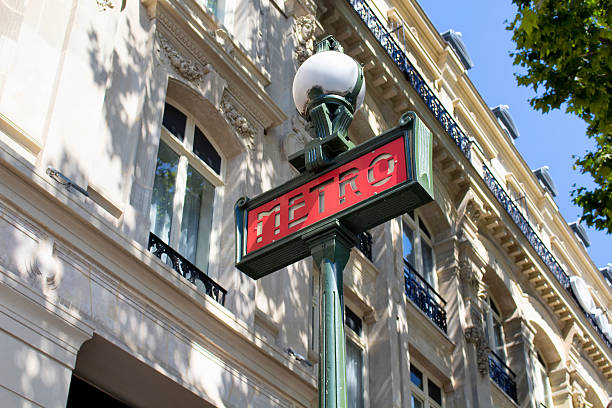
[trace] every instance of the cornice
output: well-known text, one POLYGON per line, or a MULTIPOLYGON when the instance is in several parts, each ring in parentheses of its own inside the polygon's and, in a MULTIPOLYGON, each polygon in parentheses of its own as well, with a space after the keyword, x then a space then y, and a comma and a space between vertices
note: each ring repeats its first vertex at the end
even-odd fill
MULTIPOLYGON (((467 117, 467 121, 472 121, 478 124, 474 130, 481 132, 477 139, 485 147, 489 154, 493 154, 503 160, 505 169, 517 179, 521 181, 530 202, 537 210, 537 218, 539 222, 543 222, 542 205, 553 215, 554 223, 551 229, 552 234, 563 238, 575 268, 570 273, 582 275, 587 274, 594 281, 601 290, 607 286, 588 254, 586 250, 574 236, 553 200, 539 200, 545 193, 526 162, 514 144, 510 142, 486 103, 470 79, 464 69, 457 77, 457 81, 453 88, 457 90, 457 97, 461 100, 462 110, 466 112, 474 112, 475 118, 467 117)), ((423 61, 428 64, 432 59, 439 61, 444 49, 443 40, 416 0, 406 2, 398 2, 394 5, 402 15, 412 17, 411 25, 416 25, 421 34, 416 39, 408 29, 407 39, 411 39, 413 47, 419 51, 418 57, 427 56, 423 61)), ((608 292, 608 296, 612 297, 612 293, 608 292)))
POLYGON ((198 62, 206 61, 225 79, 231 92, 264 129, 272 126, 276 126, 284 122, 287 118, 285 113, 267 93, 264 88, 270 83, 270 76, 264 70, 251 60, 246 53, 233 39, 226 31, 216 26, 216 22, 197 4, 178 2, 174 0, 160 0, 157 9, 158 28, 168 40, 172 39, 186 49, 190 55, 183 55, 187 58, 191 57, 198 62))

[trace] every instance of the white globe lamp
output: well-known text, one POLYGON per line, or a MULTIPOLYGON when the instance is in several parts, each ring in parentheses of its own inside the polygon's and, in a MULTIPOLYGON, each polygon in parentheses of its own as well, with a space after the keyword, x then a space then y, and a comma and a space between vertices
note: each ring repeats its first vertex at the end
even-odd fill
POLYGON ((325 101, 345 105, 353 114, 360 108, 363 103, 366 88, 361 67, 358 62, 349 56, 337 51, 323 51, 315 54, 308 58, 300 67, 295 76, 293 84, 293 97, 296 108, 303 117, 308 118, 309 109, 319 102, 325 101))
POLYGON ((294 102, 300 115, 312 123, 313 141, 309 142, 303 152, 290 156, 289 161, 300 172, 305 170, 312 172, 320 170, 329 164, 334 157, 354 147, 348 136, 348 128, 355 113, 363 103, 366 91, 363 70, 360 64, 348 55, 343 54, 341 45, 332 36, 328 36, 317 44, 317 52, 306 60, 300 67, 295 76, 292 89, 294 102))

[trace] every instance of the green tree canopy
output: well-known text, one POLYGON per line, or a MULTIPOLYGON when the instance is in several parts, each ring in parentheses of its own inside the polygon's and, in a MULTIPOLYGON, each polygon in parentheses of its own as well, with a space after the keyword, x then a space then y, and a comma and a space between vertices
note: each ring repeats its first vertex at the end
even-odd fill
POLYGON ((515 19, 506 27, 513 32, 513 39, 516 44, 516 52, 512 53, 514 64, 523 67, 522 72, 515 75, 519 85, 531 87, 536 94, 530 101, 532 107, 544 113, 562 107, 581 118, 588 124, 587 135, 595 139, 595 149, 576 159, 574 167, 591 176, 596 186, 591 190, 580 186, 572 192, 575 203, 583 209, 582 219, 590 226, 612 233, 612 34, 610 29, 612 25, 612 0, 512 0, 518 9, 515 19))

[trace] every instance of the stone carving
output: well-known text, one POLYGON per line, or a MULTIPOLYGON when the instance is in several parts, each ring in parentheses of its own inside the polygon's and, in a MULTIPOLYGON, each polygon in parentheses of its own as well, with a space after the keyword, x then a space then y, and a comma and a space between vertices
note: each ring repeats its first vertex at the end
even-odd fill
POLYGON ((247 146, 249 149, 253 149, 255 142, 255 131, 253 127, 245 117, 239 113, 231 101, 228 93, 224 93, 221 102, 221 110, 224 116, 235 132, 247 141, 247 146))
MULTIPOLYGON (((183 29, 175 24, 167 17, 165 13, 160 13, 157 17, 159 25, 157 33, 161 33, 160 27, 164 28, 163 32, 167 32, 170 33, 177 43, 181 44, 195 59, 195 60, 206 66, 206 57, 199 46, 196 46, 183 29)), ((210 30, 205 30, 202 32, 206 34, 213 40, 215 33, 210 30)), ((152 3, 158 0, 148 0, 152 3)))
POLYGON ((459 276, 460 278, 472 292, 477 298, 482 300, 486 299, 486 288, 480 277, 478 272, 474 270, 471 260, 467 256, 463 256, 460 260, 459 265, 459 276))
POLYGON ((219 28, 214 33, 214 37, 217 42, 224 50, 228 55, 234 56, 235 52, 235 47, 231 38, 229 34, 226 30, 219 28))
POLYGON ((179 53, 165 37, 159 34, 159 41, 161 48, 167 57, 169 62, 176 72, 188 81, 196 83, 201 80, 204 73, 198 66, 179 53))
POLYGON ((43 291, 49 290, 52 291, 57 288, 59 281, 58 273, 61 269, 60 261, 54 254, 54 240, 50 238, 41 240, 29 261, 26 265, 26 269, 31 283, 37 286, 41 284, 43 291))
POLYGON ((106 10, 114 8, 114 4, 113 4, 112 0, 96 0, 96 2, 101 12, 102 11, 106 11, 106 10))
POLYGON ((305 60, 313 54, 314 50, 315 28, 315 16, 310 14, 296 18, 294 22, 293 29, 294 35, 297 42, 294 53, 299 67, 305 60))
POLYGON ((482 213, 478 205, 472 200, 467 203, 466 210, 466 215, 477 225, 482 215, 482 213))
POLYGON ((586 400, 585 393, 583 389, 573 380, 570 392, 572 396, 573 408, 591 408, 593 405, 586 400))
POLYGON ((285 158, 292 154, 302 150, 311 139, 307 129, 309 125, 300 115, 296 113, 291 118, 291 126, 292 130, 282 139, 281 146, 281 151, 285 158))
POLYGON ((473 325, 464 330, 464 334, 467 342, 475 345, 477 354, 477 363, 480 374, 484 376, 488 374, 489 370, 488 355, 489 357, 490 348, 482 326, 482 320, 479 312, 472 307, 470 313, 473 325))
MULTIPOLYGON (((98 6, 100 11, 105 11, 109 9, 111 9, 115 7, 113 0, 96 0, 96 2, 98 6)), ((123 11, 126 5, 126 0, 122 0, 121 2, 121 6, 120 10, 123 11)))

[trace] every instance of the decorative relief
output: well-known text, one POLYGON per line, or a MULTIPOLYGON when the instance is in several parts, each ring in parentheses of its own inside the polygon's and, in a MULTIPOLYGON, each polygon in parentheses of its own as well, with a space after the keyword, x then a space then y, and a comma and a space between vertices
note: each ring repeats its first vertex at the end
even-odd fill
POLYGON ((297 113, 291 117, 291 126, 292 130, 282 139, 281 146, 281 151, 285 158, 287 158, 292 154, 302 150, 311 139, 311 137, 307 130, 310 125, 297 113))
POLYGON ((159 34, 159 42, 162 50, 167 57, 170 64, 179 75, 191 82, 197 83, 201 80, 204 73, 197 65, 179 53, 172 45, 169 40, 164 37, 163 35, 159 34))
POLYGON ((472 200, 471 200, 467 203, 466 208, 466 215, 476 224, 478 224, 482 216, 482 213, 478 205, 472 200))
POLYGON ((573 407, 576 408, 591 408, 594 406, 586 400, 585 392, 581 386, 576 383, 577 382, 573 380, 570 392, 572 397, 573 407))
POLYGON ((477 363, 479 372, 484 376, 489 374, 489 364, 488 360, 489 356, 490 348, 482 326, 482 320, 479 312, 472 307, 471 307, 470 314, 473 325, 465 329, 464 334, 467 342, 475 345, 477 354, 477 363))
MULTIPOLYGON (((207 66, 207 58, 199 47, 195 45, 182 29, 178 26, 164 13, 159 13, 157 17, 158 25, 158 33, 160 26, 167 33, 171 33, 172 38, 183 46, 196 61, 203 66, 207 66)), ((256 104, 250 103, 248 98, 244 97, 239 87, 229 82, 227 86, 236 100, 240 100, 245 109, 260 123, 264 129, 270 126, 269 121, 264 119, 261 114, 260 109, 256 104)), ((200 26, 200 32, 205 34, 216 41, 223 40, 223 29, 218 33, 200 26)), ((206 68, 201 74, 207 75, 206 68)))
POLYGON ((315 19, 314 15, 310 14, 308 15, 300 16, 294 20, 293 31, 297 44, 294 51, 298 65, 300 65, 309 57, 314 53, 315 25, 315 19))
MULTIPOLYGON (((96 0, 96 2, 100 11, 105 11, 109 9, 111 9, 115 7, 113 0, 96 0)), ((126 5, 126 0, 122 0, 121 2, 121 6, 120 10, 123 11, 126 5)))
POLYGON ((26 260, 26 269, 31 283, 38 286, 39 281, 44 293, 50 291, 54 291, 57 287, 59 283, 59 273, 61 266, 59 259, 54 255, 54 239, 50 238, 39 241, 38 245, 28 263, 26 260))
POLYGON ((101 12, 102 11, 106 11, 106 10, 114 8, 114 4, 113 4, 112 0, 96 0, 96 2, 101 12))
MULTIPOLYGON (((206 59, 200 48, 194 45, 193 43, 181 28, 175 24, 164 14, 160 14, 157 19, 161 26, 165 28, 164 32, 169 32, 174 39, 188 50, 190 54, 194 56, 196 61, 204 65, 206 64, 206 59)), ((209 35, 210 38, 215 38, 215 33, 210 30, 205 30, 205 33, 209 35)), ((161 33, 158 29, 158 32, 161 38, 161 33)))
POLYGON ((246 140, 248 148, 252 150, 255 144, 255 130, 249 121, 236 109, 231 100, 228 93, 224 93, 222 98, 221 107, 221 111, 228 122, 237 134, 246 140))
POLYGON ((460 260, 459 265, 459 276, 462 282, 464 282, 468 288, 477 298, 481 300, 485 300, 487 295, 486 291, 486 287, 483 282, 478 271, 475 271, 471 260, 467 256, 463 256, 460 260))

